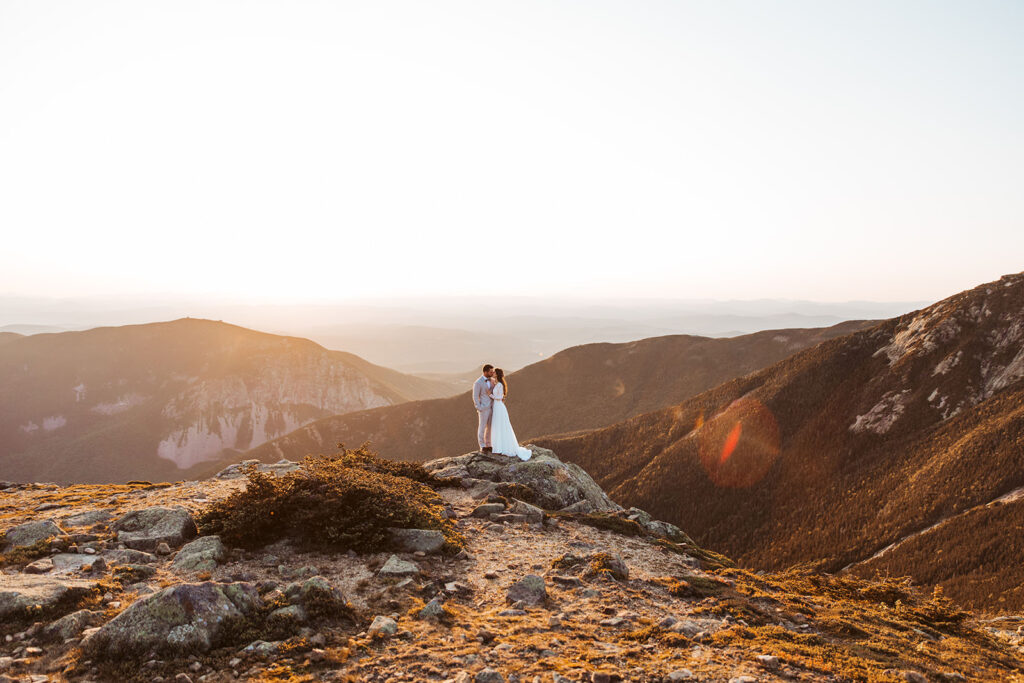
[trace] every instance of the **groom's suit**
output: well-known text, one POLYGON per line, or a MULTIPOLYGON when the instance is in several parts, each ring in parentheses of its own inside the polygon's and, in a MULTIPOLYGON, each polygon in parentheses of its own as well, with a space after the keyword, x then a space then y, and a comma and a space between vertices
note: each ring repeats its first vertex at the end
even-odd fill
POLYGON ((473 398, 474 404, 478 413, 479 422, 478 431, 478 444, 481 450, 486 447, 491 447, 490 430, 490 426, 492 411, 492 401, 487 377, 482 375, 473 385, 473 398))

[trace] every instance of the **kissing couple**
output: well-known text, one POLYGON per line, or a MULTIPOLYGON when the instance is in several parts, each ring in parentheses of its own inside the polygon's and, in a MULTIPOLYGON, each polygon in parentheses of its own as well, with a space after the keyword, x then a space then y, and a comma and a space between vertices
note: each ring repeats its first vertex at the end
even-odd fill
POLYGON ((478 440, 480 451, 484 453, 494 453, 517 457, 524 461, 529 460, 532 455, 530 449, 519 446, 517 439, 511 424, 505 400, 508 394, 508 384, 503 370, 486 363, 482 369, 482 374, 473 385, 473 401, 479 417, 478 440))

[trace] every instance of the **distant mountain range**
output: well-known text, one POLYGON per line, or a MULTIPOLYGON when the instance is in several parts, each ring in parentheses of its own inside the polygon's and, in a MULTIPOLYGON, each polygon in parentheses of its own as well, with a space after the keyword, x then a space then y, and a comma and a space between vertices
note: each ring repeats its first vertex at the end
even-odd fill
MULTIPOLYGON (((590 344, 567 349, 510 375, 508 407, 520 441, 545 434, 594 429, 679 402, 730 379, 758 370, 802 349, 874 323, 853 321, 826 328, 778 330, 720 339, 683 335, 672 335, 619 344, 590 344)), ((325 418, 249 451, 245 456, 270 461, 283 458, 296 459, 313 452, 332 451, 339 441, 353 446, 368 440, 387 457, 408 460, 424 460, 476 449, 476 417, 469 391, 454 397, 404 404, 325 418)))
POLYGON ((775 299, 741 300, 681 299, 576 299, 569 297, 425 297, 333 302, 253 305, 205 299, 185 300, 88 297, 68 299, 0 295, 0 330, 28 334, 89 329, 99 326, 134 324, 187 316, 224 320, 277 334, 308 338, 328 348, 354 353, 373 363, 408 373, 464 373, 488 361, 514 371, 573 346, 597 342, 619 343, 658 336, 682 334, 712 337, 734 336, 775 329, 823 327, 854 319, 884 319, 919 308, 928 302, 879 302, 865 301, 823 302, 775 299))
POLYGON ((182 319, 169 322, 27 336, 0 333, 0 478, 23 481, 102 482, 135 479, 181 479, 203 463, 253 447, 324 416, 450 394, 449 385, 376 366, 352 354, 328 350, 306 339, 268 334, 220 322, 200 319, 182 319))
POLYGON ((753 374, 736 378, 677 405, 582 435, 541 439, 536 442, 585 467, 622 505, 637 505, 658 517, 685 525, 699 543, 720 550, 747 566, 770 569, 811 561, 828 571, 909 575, 923 585, 941 584, 947 594, 972 607, 1020 609, 1024 601, 1024 409, 1024 274, 1015 274, 956 295, 928 307, 809 348, 753 374))

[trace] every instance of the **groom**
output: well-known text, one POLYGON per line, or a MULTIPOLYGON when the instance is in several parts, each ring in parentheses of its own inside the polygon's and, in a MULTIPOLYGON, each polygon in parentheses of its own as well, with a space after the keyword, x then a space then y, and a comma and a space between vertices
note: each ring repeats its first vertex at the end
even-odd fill
POLYGON ((483 375, 473 384, 473 401, 478 414, 479 423, 478 430, 478 442, 481 453, 492 453, 490 428, 492 409, 492 401, 490 393, 489 379, 494 377, 494 369, 492 365, 486 363, 482 369, 483 375))

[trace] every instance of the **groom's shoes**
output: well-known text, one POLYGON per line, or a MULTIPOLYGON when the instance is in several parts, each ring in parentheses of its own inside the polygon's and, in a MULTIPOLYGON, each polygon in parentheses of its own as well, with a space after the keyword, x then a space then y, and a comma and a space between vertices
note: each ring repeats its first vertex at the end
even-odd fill
POLYGON ((488 454, 492 453, 492 447, 487 446, 489 447, 483 447, 482 450, 483 453, 488 454))

